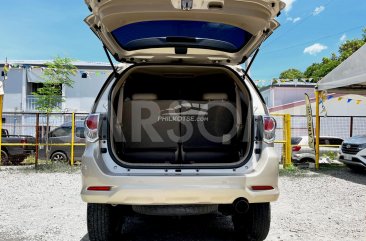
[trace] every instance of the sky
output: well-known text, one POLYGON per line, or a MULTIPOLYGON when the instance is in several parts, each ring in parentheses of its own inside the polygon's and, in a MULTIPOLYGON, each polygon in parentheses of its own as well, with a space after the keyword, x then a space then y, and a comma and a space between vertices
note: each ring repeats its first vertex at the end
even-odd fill
MULTIPOLYGON (((333 53, 337 53, 339 45, 344 41, 361 37, 363 28, 366 27, 366 0, 285 0, 287 6, 278 19, 281 26, 263 45, 252 67, 251 73, 253 78, 257 80, 270 80, 278 77, 281 72, 290 68, 296 68, 303 71, 314 62, 320 62, 323 57, 329 56, 333 53)), ((5 60, 5 56, 10 60, 48 60, 57 56, 68 57, 84 61, 108 62, 101 44, 83 21, 89 12, 83 0, 64 0, 60 1, 40 0, 14 0, 8 1, 0 0, 1 11, 0 16, 0 60, 5 60)))

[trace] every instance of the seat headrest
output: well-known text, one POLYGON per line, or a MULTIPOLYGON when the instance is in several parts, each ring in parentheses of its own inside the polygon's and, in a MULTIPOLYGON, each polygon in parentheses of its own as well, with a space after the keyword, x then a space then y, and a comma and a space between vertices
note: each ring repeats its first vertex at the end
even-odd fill
POLYGON ((157 100, 157 95, 153 93, 137 93, 132 95, 132 100, 157 100))
POLYGON ((206 93, 204 94, 203 95, 203 100, 209 101, 212 100, 226 100, 228 99, 228 95, 225 93, 206 93))

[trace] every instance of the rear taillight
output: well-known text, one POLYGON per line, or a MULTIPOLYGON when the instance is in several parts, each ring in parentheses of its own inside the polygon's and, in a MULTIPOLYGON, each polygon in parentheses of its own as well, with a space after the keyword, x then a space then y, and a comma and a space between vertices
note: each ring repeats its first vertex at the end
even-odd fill
POLYGON ((99 122, 99 114, 90 114, 85 120, 85 134, 86 140, 90 142, 94 142, 98 140, 99 134, 98 136, 99 122))
POLYGON ((255 191, 261 191, 272 190, 275 188, 271 186, 252 186, 251 189, 255 191))
POLYGON ((275 138, 276 121, 273 117, 267 116, 263 116, 263 141, 265 141, 267 143, 273 143, 275 138))
POLYGON ((292 149, 292 151, 296 152, 301 150, 301 146, 293 146, 292 149))
POLYGON ((91 186, 86 189, 89 191, 110 191, 112 187, 110 186, 91 186))
MULTIPOLYGON (((27 139, 21 139, 20 142, 22 144, 27 144, 27 139)), ((23 148, 25 148, 25 145, 23 145, 23 148)))

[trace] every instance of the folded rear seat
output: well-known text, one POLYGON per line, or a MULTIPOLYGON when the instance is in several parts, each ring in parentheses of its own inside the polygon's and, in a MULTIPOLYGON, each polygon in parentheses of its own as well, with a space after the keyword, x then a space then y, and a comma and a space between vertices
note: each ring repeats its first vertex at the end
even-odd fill
POLYGON ((175 136, 179 136, 180 132, 180 123, 177 121, 165 121, 160 118, 160 110, 165 110, 178 104, 178 101, 168 100, 157 100, 157 95, 148 93, 144 94, 132 94, 132 100, 127 100, 123 103, 122 126, 123 135, 125 140, 123 144, 123 160, 132 163, 176 163, 178 160, 178 149, 179 151, 177 140, 172 140, 168 135, 168 131, 173 131, 175 136))
POLYGON ((181 130, 181 134, 185 136, 187 128, 193 128, 192 136, 188 139, 183 141, 182 146, 182 151, 183 163, 187 164, 200 163, 220 163, 233 162, 239 159, 239 145, 237 136, 236 113, 237 115, 235 104, 229 101, 226 93, 208 93, 203 95, 203 101, 195 101, 193 102, 203 106, 207 105, 207 115, 206 115, 194 120, 188 120, 189 123, 183 123, 186 121, 182 121, 181 130))

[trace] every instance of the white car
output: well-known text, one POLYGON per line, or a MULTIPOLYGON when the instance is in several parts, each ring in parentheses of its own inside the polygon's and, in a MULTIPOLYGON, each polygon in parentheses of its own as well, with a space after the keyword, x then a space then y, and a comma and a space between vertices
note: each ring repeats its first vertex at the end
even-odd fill
POLYGON ((356 136, 346 139, 343 143, 341 149, 340 147, 340 152, 339 161, 343 162, 345 164, 350 168, 353 170, 357 171, 361 171, 366 170, 366 135, 358 135, 360 136, 356 136))
MULTIPOLYGON (((292 153, 292 161, 296 164, 300 163, 315 162, 315 150, 309 147, 308 143, 308 136, 301 136, 297 137, 291 137, 292 153)), ((342 145, 343 139, 338 137, 328 136, 319 136, 319 142, 320 146, 319 148, 320 158, 324 156, 333 156, 334 160, 338 159, 338 154, 340 146, 342 145)))
POLYGON ((279 158, 274 149, 274 143, 276 122, 269 114, 268 110, 254 83, 240 65, 256 54, 259 47, 279 25, 275 19, 286 4, 278 0, 255 0, 251 1, 221 0, 158 0, 152 1, 132 0, 85 0, 91 14, 85 21, 102 42, 109 57, 108 52, 122 64, 114 70, 103 86, 85 123, 86 148, 82 158, 82 182, 81 198, 88 203, 87 220, 90 241, 111 240, 120 234, 122 229, 121 221, 126 209, 131 209, 135 212, 148 215, 197 215, 218 212, 232 216, 235 229, 243 239, 264 240, 269 232, 270 222, 270 202, 277 200, 279 195, 278 182, 278 168, 279 158))

